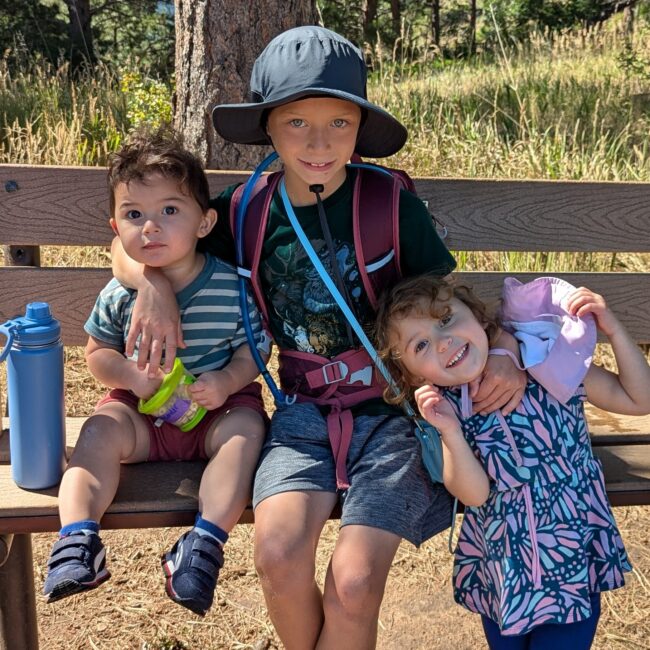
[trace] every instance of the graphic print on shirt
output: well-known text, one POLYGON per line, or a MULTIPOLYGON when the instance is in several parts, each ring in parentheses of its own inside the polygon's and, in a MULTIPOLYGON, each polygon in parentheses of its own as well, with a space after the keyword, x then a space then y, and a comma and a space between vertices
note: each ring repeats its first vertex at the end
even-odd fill
MULTIPOLYGON (((269 301, 269 308, 272 313, 270 326, 274 338, 280 347, 332 357, 350 348, 347 337, 344 317, 331 294, 300 244, 294 241, 286 245, 277 247, 265 261, 263 280, 263 286, 269 301)), ((365 297, 354 251, 350 243, 334 240, 336 258, 352 302, 351 308, 357 313, 366 313, 365 297)), ((324 240, 311 241, 323 265, 333 279, 334 276, 324 240)))

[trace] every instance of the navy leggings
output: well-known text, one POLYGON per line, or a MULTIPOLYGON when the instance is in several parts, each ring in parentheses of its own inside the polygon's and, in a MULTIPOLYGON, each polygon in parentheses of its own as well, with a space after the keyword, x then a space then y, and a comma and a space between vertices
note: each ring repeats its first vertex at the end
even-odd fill
POLYGON ((579 622, 567 624, 544 624, 537 627, 527 634, 515 636, 505 636, 501 634, 499 626, 490 619, 482 616, 483 626, 490 650, 589 650, 593 641, 601 611, 600 598, 600 593, 592 594, 590 598, 592 613, 588 619, 579 622))

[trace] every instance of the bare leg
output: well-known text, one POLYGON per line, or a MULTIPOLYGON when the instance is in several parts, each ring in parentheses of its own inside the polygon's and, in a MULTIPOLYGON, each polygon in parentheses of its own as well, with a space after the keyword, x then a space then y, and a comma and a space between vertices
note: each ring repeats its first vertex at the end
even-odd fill
POLYGON ((255 560, 270 616, 277 631, 287 650, 304 650, 315 647, 324 621, 322 597, 315 580, 315 554, 321 531, 336 502, 336 495, 331 492, 288 492, 275 495, 262 501, 255 510, 255 560))
POLYGON ((320 650, 363 650, 375 648, 377 635, 377 624, 386 581, 395 554, 400 542, 400 537, 390 532, 366 526, 350 525, 342 528, 326 577, 324 596, 325 622, 316 647, 320 650))
POLYGON ((59 490, 59 513, 62 526, 78 521, 88 519, 99 521, 114 498, 119 483, 120 471, 120 463, 140 462, 146 460, 149 450, 149 433, 143 417, 128 406, 117 402, 111 402, 102 406, 84 423, 76 446, 62 480, 59 490))
POLYGON ((205 445, 206 453, 211 459, 202 476, 199 493, 199 507, 203 517, 228 532, 232 529, 239 519, 250 498, 253 475, 264 439, 265 428, 262 417, 252 409, 244 408, 237 408, 230 411, 216 421, 206 437, 205 445))

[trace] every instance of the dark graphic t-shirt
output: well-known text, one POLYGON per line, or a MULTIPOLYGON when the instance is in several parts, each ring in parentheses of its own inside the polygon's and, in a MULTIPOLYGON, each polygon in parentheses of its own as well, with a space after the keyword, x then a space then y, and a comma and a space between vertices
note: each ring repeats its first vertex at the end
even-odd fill
MULTIPOLYGON (((279 348, 311 352, 327 357, 333 357, 350 348, 345 319, 298 240, 288 220, 280 196, 276 193, 272 202, 260 262, 261 284, 268 301, 269 317, 268 326, 279 348)), ((445 276, 455 268, 455 261, 436 233, 430 214, 419 198, 402 190, 399 203, 401 266, 404 277, 430 272, 445 276)), ((351 307, 362 325, 370 324, 374 315, 363 289, 354 250, 352 224, 352 202, 354 171, 350 171, 344 184, 323 202, 335 250, 336 259, 352 303, 351 307)), ((219 215, 218 223, 203 244, 207 251, 234 263, 234 244, 229 222, 230 199, 235 188, 231 186, 211 203, 219 215)), ((324 239, 315 205, 295 208, 296 216, 326 269, 331 272, 330 257, 324 239)))

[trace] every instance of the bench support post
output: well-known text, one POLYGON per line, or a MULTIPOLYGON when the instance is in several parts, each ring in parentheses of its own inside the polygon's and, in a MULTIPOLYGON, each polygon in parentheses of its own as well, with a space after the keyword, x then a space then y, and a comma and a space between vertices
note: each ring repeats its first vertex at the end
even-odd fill
POLYGON ((13 540, 8 560, 0 569, 0 650, 38 650, 38 629, 37 624, 31 538, 31 534, 15 534, 13 540))

